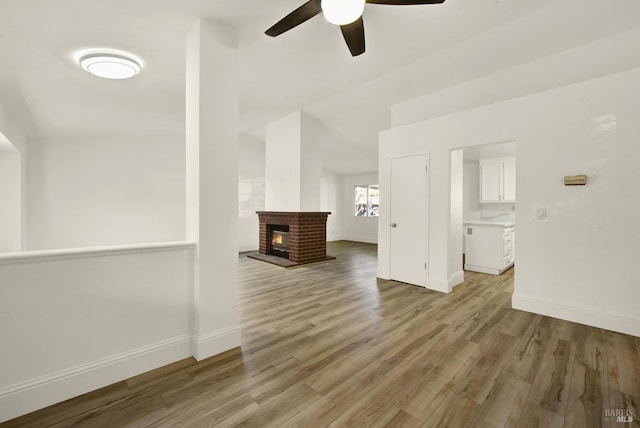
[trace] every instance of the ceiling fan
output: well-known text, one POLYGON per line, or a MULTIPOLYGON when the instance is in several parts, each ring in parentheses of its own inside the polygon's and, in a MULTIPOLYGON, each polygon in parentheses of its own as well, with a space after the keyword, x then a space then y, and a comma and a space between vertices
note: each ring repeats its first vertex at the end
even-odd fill
POLYGON ((327 20, 331 23, 340 26, 344 38, 352 56, 357 56, 365 52, 364 26, 362 16, 364 9, 365 3, 391 5, 405 5, 438 4, 442 3, 446 0, 309 0, 279 21, 264 33, 270 36, 275 37, 301 24, 322 12, 327 20))

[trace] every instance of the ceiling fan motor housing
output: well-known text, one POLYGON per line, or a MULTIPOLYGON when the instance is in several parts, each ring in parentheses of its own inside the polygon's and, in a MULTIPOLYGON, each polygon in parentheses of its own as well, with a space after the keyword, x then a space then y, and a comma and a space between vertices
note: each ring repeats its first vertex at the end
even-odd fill
POLYGON ((290 13, 267 30, 265 34, 275 37, 303 23, 317 15, 322 13, 329 22, 339 26, 352 56, 358 56, 365 52, 365 45, 364 26, 362 16, 365 4, 402 5, 440 4, 446 0, 309 0, 290 13))

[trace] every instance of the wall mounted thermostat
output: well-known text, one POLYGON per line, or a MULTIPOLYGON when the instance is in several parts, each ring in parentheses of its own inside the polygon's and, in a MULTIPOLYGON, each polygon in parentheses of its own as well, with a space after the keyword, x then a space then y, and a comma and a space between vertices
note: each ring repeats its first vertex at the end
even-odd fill
POLYGON ((573 176, 565 176, 564 179, 564 185, 566 186, 579 185, 586 185, 587 176, 585 175, 575 175, 573 176))

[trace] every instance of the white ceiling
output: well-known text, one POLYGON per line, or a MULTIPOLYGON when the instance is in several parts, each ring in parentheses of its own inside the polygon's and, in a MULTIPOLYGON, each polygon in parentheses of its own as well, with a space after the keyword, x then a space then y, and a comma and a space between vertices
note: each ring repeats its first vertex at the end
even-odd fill
MULTIPOLYGON (((447 0, 443 5, 407 6, 367 5, 364 17, 368 52, 357 58, 350 57, 339 30, 319 16, 274 39, 263 35, 266 29, 306 0, 0 0, 0 102, 20 119, 20 125, 29 137, 184 134, 184 76, 185 36, 198 17, 212 17, 237 26, 239 33, 241 133, 260 139, 264 137, 264 125, 300 108, 324 123, 323 158, 326 167, 341 175, 377 171, 377 132, 390 127, 390 105, 640 26, 640 0, 447 0), (129 51, 143 59, 145 67, 140 75, 127 81, 110 81, 91 76, 74 64, 73 55, 80 49, 102 47, 129 51)), ((623 57, 638 47, 623 48, 618 56, 623 57)))

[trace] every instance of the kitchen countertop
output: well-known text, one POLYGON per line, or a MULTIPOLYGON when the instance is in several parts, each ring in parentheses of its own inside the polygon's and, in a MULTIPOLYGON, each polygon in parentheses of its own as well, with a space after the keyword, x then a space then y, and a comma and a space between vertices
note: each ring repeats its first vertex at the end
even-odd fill
POLYGON ((503 220, 468 220, 463 222, 466 225, 476 225, 487 226, 508 227, 515 227, 515 221, 503 220))

